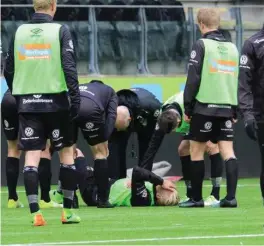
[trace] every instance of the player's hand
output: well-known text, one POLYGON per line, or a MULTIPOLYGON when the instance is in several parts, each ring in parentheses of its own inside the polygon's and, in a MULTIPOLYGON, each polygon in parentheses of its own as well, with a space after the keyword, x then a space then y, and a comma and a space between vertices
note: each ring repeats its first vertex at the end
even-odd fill
POLYGON ((237 123, 238 119, 234 119, 233 117, 232 121, 234 124, 237 123))
POLYGON ((257 124, 255 119, 249 119, 251 120, 247 120, 245 123, 245 129, 247 134, 249 138, 255 141, 257 140, 257 128, 258 130, 257 124))
POLYGON ((190 123, 191 119, 192 118, 186 115, 184 115, 184 120, 188 123, 190 123))
POLYGON ((176 188, 174 183, 172 181, 168 180, 164 180, 162 187, 163 188, 165 189, 173 192, 176 188))

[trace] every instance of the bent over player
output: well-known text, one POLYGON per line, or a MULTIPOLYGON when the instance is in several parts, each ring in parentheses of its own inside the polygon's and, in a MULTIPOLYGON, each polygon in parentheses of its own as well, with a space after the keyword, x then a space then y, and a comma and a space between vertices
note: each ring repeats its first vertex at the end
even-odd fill
MULTIPOLYGON (((98 202, 97 206, 100 208, 109 208, 113 206, 108 202, 109 188, 109 180, 108 163, 107 159, 109 154, 108 145, 108 140, 115 127, 117 114, 117 96, 114 90, 110 86, 106 85, 101 81, 94 80, 89 83, 79 86, 80 90, 81 101, 79 114, 75 121, 76 127, 81 129, 82 134, 87 142, 91 149, 94 160, 94 169, 95 181, 98 188, 98 202)), ((79 161, 78 157, 75 162, 79 161)))
POLYGON ((118 97, 118 101, 116 129, 111 136, 109 143, 109 155, 108 160, 111 165, 110 174, 110 178, 114 179, 125 178, 127 169, 126 164, 126 151, 130 135, 132 138, 132 156, 136 157, 134 152, 135 134, 137 134, 138 142, 138 153, 139 151, 138 162, 139 166, 147 149, 154 130, 155 128, 161 104, 157 98, 150 92, 142 88, 134 88, 132 89, 125 89, 117 92, 118 97))

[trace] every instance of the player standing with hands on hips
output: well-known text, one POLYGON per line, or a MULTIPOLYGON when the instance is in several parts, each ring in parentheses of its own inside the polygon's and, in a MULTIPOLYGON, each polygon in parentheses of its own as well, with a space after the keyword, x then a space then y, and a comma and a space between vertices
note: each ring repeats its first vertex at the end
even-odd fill
POLYGON ((17 100, 19 117, 19 141, 18 145, 19 149, 25 151, 24 183, 34 226, 42 226, 46 224, 43 216, 39 208, 38 199, 38 167, 41 154, 41 151, 45 149, 47 138, 49 138, 55 151, 59 151, 60 159, 60 180, 64 197, 62 219, 63 224, 77 223, 81 222, 79 216, 75 215, 71 210, 74 192, 77 184, 77 177, 74 162, 73 143, 71 126, 71 122, 78 114, 80 102, 80 96, 74 50, 71 35, 68 28, 52 21, 57 7, 56 0, 33 0, 35 12, 30 23, 21 25, 17 30, 14 39, 12 40, 4 74, 9 88, 17 100))
POLYGON ((190 130, 191 140, 190 144, 191 160, 191 175, 192 199, 180 204, 180 207, 203 207, 204 203, 202 195, 202 187, 204 176, 205 167, 204 162, 204 154, 207 141, 216 139, 219 145, 220 152, 225 163, 226 168, 227 188, 227 196, 219 202, 221 207, 237 207, 237 202, 235 197, 238 177, 238 166, 236 157, 233 148, 233 124, 236 118, 237 98, 238 74, 238 66, 239 56, 238 51, 235 45, 227 41, 224 37, 218 30, 220 23, 220 16, 217 10, 212 8, 199 9, 197 17, 199 27, 203 37, 194 44, 190 57, 186 86, 184 92, 184 98, 185 120, 190 123, 190 130))
POLYGON ((248 136, 253 140, 258 140, 259 145, 261 154, 261 164, 260 184, 263 201, 264 206, 264 92, 263 88, 264 84, 264 26, 261 30, 245 41, 242 51, 240 60, 239 83, 238 96, 239 94, 239 108, 245 123, 245 129, 248 136))

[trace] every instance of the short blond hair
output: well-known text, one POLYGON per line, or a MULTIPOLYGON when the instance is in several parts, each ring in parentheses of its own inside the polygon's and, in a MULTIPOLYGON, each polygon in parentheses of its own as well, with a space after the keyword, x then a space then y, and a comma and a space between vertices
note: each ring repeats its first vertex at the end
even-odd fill
POLYGON ((207 28, 215 28, 217 29, 220 25, 220 14, 218 10, 219 9, 213 8, 200 8, 197 15, 197 20, 199 24, 203 23, 207 28))
POLYGON ((52 3, 56 2, 58 0, 33 0, 33 4, 35 11, 45 11, 49 9, 52 3))
POLYGON ((166 190, 162 188, 159 192, 160 197, 161 198, 157 199, 157 205, 162 206, 175 206, 179 204, 180 198, 178 190, 176 188, 173 192, 171 191, 166 190))

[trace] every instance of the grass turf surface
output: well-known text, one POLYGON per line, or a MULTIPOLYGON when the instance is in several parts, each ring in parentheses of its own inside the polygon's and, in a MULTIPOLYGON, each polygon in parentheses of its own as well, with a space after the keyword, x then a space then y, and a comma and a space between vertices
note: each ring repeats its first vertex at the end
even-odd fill
MULTIPOLYGON (((174 207, 121 208, 105 209, 91 208, 84 206, 79 195, 79 201, 81 206, 78 212, 82 220, 80 224, 72 225, 62 225, 60 221, 61 208, 47 209, 42 211, 47 222, 47 225, 43 227, 33 227, 30 222, 31 220, 23 187, 18 187, 20 200, 24 203, 25 208, 17 209, 7 209, 7 190, 3 186, 1 190, 2 202, 1 206, 2 238, 2 244, 24 244, 29 243, 33 244, 38 243, 42 246, 44 243, 76 245, 100 244, 101 245, 148 244, 213 245, 264 245, 264 210, 262 202, 260 198, 260 191, 257 179, 246 179, 239 181, 238 196, 239 208, 233 209, 209 208, 201 208, 189 209, 174 207)), ((210 183, 205 181, 204 196, 209 195, 210 189, 210 183)), ((183 182, 179 182, 178 185, 181 195, 184 195, 185 188, 183 182)), ((222 197, 225 193, 224 185, 221 190, 222 197)))

